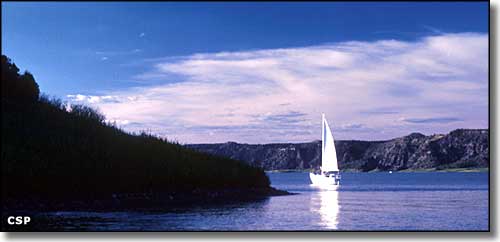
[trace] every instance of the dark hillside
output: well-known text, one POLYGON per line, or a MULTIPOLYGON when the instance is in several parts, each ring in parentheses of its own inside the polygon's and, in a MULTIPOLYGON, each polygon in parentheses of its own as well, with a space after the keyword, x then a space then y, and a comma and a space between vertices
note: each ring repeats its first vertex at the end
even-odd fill
POLYGON ((151 194, 167 192, 187 192, 195 190, 270 189, 268 177, 261 169, 233 159, 219 157, 199 152, 148 134, 132 135, 104 122, 104 116, 89 107, 73 104, 69 109, 59 100, 40 96, 38 86, 30 73, 20 74, 18 68, 6 56, 2 56, 1 106, 2 118, 1 152, 2 170, 2 194, 4 201, 32 197, 51 200, 61 200, 71 198, 79 198, 90 199, 99 197, 110 197, 114 194, 129 193, 144 193, 151 194))

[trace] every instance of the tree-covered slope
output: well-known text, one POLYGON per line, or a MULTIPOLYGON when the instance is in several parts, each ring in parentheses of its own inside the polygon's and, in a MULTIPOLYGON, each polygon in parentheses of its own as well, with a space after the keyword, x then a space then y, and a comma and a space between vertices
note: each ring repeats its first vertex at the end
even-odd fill
POLYGON ((2 119, 1 151, 2 171, 2 198, 12 198, 39 197, 49 199, 106 197, 118 193, 151 193, 191 191, 195 189, 215 190, 220 189, 242 189, 269 188, 269 180, 263 170, 233 159, 220 157, 198 152, 147 134, 132 135, 104 122, 104 116, 89 107, 74 104, 69 108, 60 101, 40 96, 38 86, 30 73, 20 74, 18 68, 6 56, 2 56, 1 105, 2 119))

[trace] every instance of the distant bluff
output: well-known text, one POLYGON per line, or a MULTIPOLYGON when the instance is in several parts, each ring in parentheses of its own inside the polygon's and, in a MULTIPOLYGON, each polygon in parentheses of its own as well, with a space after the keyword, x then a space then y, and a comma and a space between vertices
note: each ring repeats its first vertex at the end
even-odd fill
MULTIPOLYGON (((457 168, 482 168, 489 167, 489 131, 485 129, 457 129, 445 135, 439 134, 427 136, 419 133, 413 133, 406 136, 385 141, 371 141, 341 140, 335 142, 340 168, 342 170, 350 169, 362 171, 383 170, 423 169, 434 168, 438 169, 457 168)), ((190 144, 185 146, 196 150, 234 159, 242 160, 254 166, 261 167, 266 170, 289 169, 305 169, 319 167, 321 162, 321 141, 305 143, 259 144, 242 144, 233 142, 214 144, 190 144)))

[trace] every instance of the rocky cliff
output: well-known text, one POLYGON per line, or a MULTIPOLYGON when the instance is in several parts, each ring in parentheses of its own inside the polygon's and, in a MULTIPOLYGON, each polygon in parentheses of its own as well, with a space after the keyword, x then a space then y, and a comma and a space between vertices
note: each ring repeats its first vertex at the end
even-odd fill
MULTIPOLYGON (((384 141, 369 141, 343 140, 335 142, 340 170, 350 169, 364 171, 377 170, 385 170, 424 169, 430 168, 443 169, 450 168, 489 167, 489 137, 487 129, 457 129, 445 135, 439 134, 427 136, 419 133, 413 133, 407 136, 384 141)), ((193 149, 217 155, 245 161, 254 166, 261 167, 266 170, 289 169, 304 169, 320 167, 321 159, 321 141, 306 143, 260 144, 243 144, 232 142, 213 144, 191 144, 187 146, 193 149)))

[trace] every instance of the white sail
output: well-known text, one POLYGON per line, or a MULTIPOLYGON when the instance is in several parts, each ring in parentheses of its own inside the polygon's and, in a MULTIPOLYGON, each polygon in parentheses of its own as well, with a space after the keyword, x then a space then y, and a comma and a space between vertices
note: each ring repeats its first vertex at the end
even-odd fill
POLYGON ((315 172, 311 172, 309 175, 313 186, 317 186, 322 189, 331 190, 337 190, 340 184, 340 180, 341 178, 338 167, 336 151, 333 135, 323 113, 322 124, 322 163, 320 173, 315 172))
POLYGON ((323 113, 322 122, 322 166, 321 170, 325 172, 332 171, 339 171, 338 167, 336 151, 333 136, 330 129, 328 124, 325 118, 325 116, 323 113))

